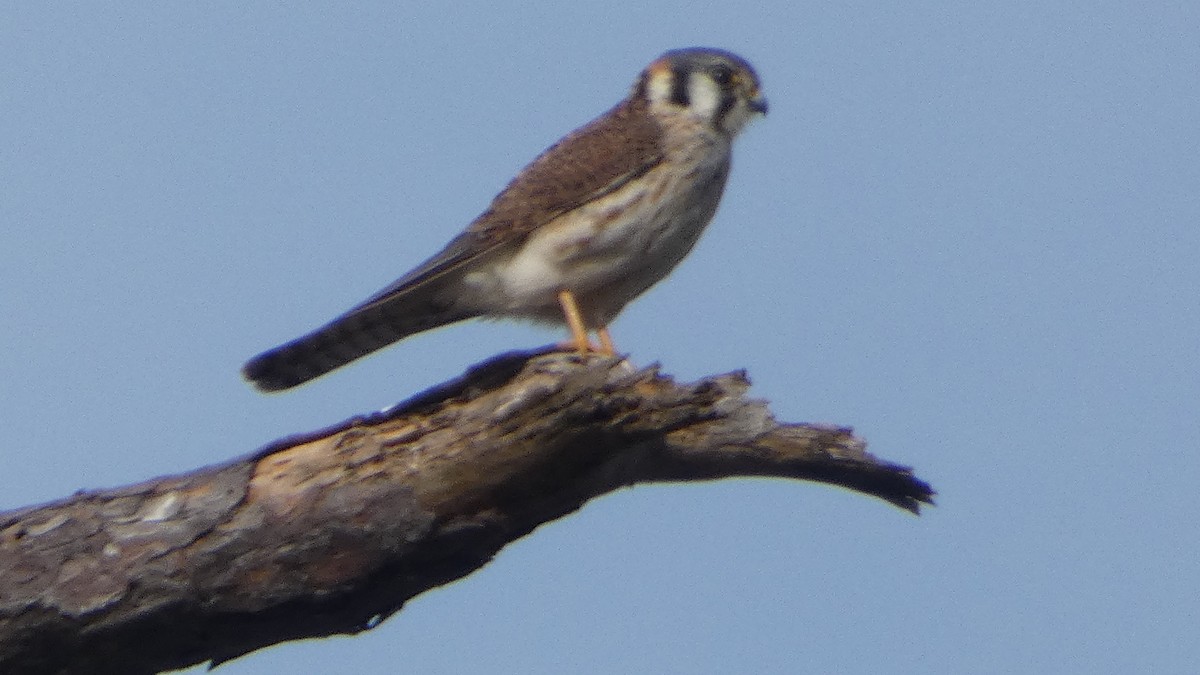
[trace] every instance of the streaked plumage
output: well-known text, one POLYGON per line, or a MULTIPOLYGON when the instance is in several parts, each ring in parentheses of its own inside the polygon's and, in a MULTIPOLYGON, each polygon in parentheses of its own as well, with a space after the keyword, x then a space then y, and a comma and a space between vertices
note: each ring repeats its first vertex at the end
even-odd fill
POLYGON ((668 274, 691 249, 716 210, 729 171, 732 140, 750 118, 767 110, 753 69, 738 56, 712 48, 669 51, 645 69, 628 97, 598 118, 551 146, 515 177, 476 220, 446 248, 362 304, 310 334, 254 357, 242 370, 246 378, 265 391, 288 389, 415 333, 474 317, 518 318, 571 325, 575 347, 590 350, 586 330, 598 330, 604 351, 612 350, 606 327, 627 303, 668 274), (576 307, 580 322, 571 321, 576 307))

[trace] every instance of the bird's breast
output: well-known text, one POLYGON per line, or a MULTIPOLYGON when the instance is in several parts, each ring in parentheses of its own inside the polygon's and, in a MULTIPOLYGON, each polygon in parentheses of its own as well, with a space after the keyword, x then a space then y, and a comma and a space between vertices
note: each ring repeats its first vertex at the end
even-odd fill
POLYGON ((575 292, 590 323, 606 324, 624 305, 670 272, 693 246, 716 209, 727 172, 727 162, 710 168, 696 164, 681 172, 679 165, 663 164, 609 194, 576 207, 535 230, 511 255, 498 258, 490 269, 466 281, 484 289, 502 306, 493 310, 516 316, 553 319, 557 313, 557 293, 565 288, 575 292))

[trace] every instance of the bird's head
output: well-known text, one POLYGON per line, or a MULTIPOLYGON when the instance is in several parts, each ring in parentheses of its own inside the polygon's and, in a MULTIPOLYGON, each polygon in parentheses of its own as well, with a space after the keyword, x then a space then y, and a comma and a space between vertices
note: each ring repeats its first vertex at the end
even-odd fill
POLYGON ((639 79, 634 91, 635 95, 645 98, 652 107, 666 106, 709 122, 714 128, 732 137, 742 130, 751 119, 767 112, 767 101, 761 94, 758 76, 748 62, 733 53, 713 48, 688 48, 669 51, 649 65, 639 79))

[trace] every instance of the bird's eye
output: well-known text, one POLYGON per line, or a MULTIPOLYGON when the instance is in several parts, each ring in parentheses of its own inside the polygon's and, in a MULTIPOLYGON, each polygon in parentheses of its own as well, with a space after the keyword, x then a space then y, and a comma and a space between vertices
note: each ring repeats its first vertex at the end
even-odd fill
POLYGON ((714 66, 710 73, 712 78, 719 86, 724 87, 729 86, 733 79, 733 72, 728 66, 714 66))

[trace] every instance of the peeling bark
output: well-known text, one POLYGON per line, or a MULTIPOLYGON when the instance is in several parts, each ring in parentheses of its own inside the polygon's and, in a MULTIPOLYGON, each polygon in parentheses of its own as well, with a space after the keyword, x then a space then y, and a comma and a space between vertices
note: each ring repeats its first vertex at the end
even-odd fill
POLYGON ((544 523, 577 510, 589 499, 634 483, 764 475, 817 481, 848 487, 916 513, 934 492, 906 468, 874 459, 848 428, 776 423, 764 402, 746 398, 747 380, 740 372, 680 385, 652 368, 637 370, 617 359, 539 352, 502 355, 393 409, 355 418, 321 431, 281 440, 253 454, 222 465, 115 489, 83 492, 59 501, 0 514, 0 673, 152 673, 211 661, 213 665, 285 640, 361 632, 378 624, 418 593, 455 580, 485 564, 504 546, 544 523))

